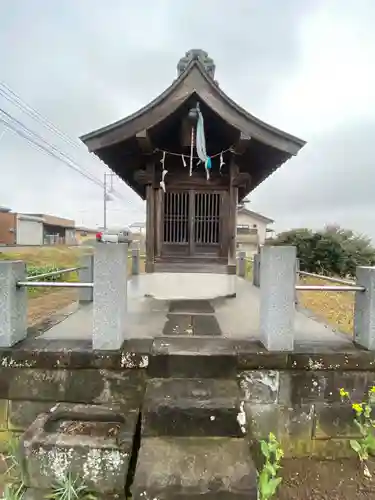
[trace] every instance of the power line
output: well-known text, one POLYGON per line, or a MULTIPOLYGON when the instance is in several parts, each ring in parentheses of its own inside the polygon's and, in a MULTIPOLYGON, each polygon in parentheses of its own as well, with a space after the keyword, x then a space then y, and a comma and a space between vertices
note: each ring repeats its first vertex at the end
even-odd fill
POLYGON ((15 133, 46 153, 62 162, 70 168, 101 187, 103 186, 100 180, 85 172, 75 165, 75 162, 66 155, 53 146, 22 124, 22 123, 0 108, 0 113, 3 113, 3 118, 0 117, 1 122, 8 128, 15 132, 15 133), (4 119, 4 114, 6 118, 11 119, 11 122, 4 119), (43 143, 37 142, 40 139, 43 143), (14 125, 14 121, 18 126, 18 127, 14 125))
MULTIPOLYGON (((103 182, 98 179, 85 169, 78 165, 75 161, 62 151, 47 141, 41 136, 30 129, 19 120, 18 120, 0 107, 0 113, 12 122, 10 123, 0 117, 1 122, 17 134, 42 151, 59 160, 67 166, 87 179, 93 182, 102 189, 104 186, 103 182)), ((112 190, 114 195, 123 200, 123 197, 116 190, 112 190)))
POLYGON ((34 108, 26 102, 14 91, 4 82, 0 81, 0 95, 20 109, 35 120, 41 123, 49 130, 53 132, 66 142, 76 148, 80 148, 79 143, 70 137, 64 132, 57 127, 49 120, 34 108))
MULTIPOLYGON (((3 120, 1 120, 6 126, 10 127, 13 131, 33 145, 41 151, 61 161, 67 166, 102 188, 104 188, 104 184, 87 170, 66 154, 55 146, 47 141, 41 136, 26 126, 26 125, 4 110, 0 108, 1 112, 14 123, 21 127, 21 131, 16 127, 10 125, 3 120), (31 138, 22 133, 22 130, 31 135, 31 138), (42 146, 34 140, 42 141, 42 146)), ((46 128, 56 134, 67 143, 79 149, 80 147, 79 143, 57 127, 34 108, 25 101, 4 82, 0 82, 0 95, 38 122, 46 128)), ((112 194, 121 200, 126 201, 121 194, 112 188, 112 194)))

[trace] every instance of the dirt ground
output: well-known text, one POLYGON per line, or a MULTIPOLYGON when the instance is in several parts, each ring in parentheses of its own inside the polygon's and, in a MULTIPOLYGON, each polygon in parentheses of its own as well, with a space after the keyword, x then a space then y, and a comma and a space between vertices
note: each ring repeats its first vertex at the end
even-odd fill
MULTIPOLYGON (((316 316, 342 332, 353 336, 354 320, 354 308, 355 292, 306 291, 300 291, 298 295, 299 304, 303 307, 313 312, 316 316)), ((307 277, 300 278, 300 284, 317 285, 335 285, 335 283, 324 281, 326 280, 307 277)))
POLYGON ((61 290, 45 293, 37 297, 30 298, 28 304, 28 327, 33 326, 44 321, 52 315, 58 312, 78 299, 78 291, 69 289, 59 289, 61 290))
POLYGON ((357 458, 332 461, 324 461, 306 458, 304 459, 291 459, 283 461, 282 475, 284 479, 274 500, 362 500, 375 499, 375 462, 369 463, 369 468, 373 475, 373 479, 365 479, 357 458))

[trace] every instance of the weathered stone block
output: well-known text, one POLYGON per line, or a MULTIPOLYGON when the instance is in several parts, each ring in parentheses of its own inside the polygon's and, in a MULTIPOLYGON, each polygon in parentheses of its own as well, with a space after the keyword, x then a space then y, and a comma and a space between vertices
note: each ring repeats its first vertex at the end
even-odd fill
POLYGON ((277 437, 280 419, 280 407, 276 404, 263 404, 245 403, 244 407, 246 416, 247 427, 249 438, 251 442, 267 438, 270 432, 273 432, 277 437))
POLYGON ((255 370, 242 372, 238 375, 239 385, 243 399, 248 402, 264 404, 275 403, 278 397, 279 383, 279 372, 274 370, 268 370, 260 371, 255 370))
POLYGON ((375 385, 375 372, 357 371, 358 372, 351 371, 349 372, 335 372, 334 376, 335 394, 335 401, 341 401, 339 389, 343 388, 350 393, 351 397, 354 401, 361 402, 368 399, 368 392, 371 387, 375 385))
POLYGON ((325 345, 316 351, 312 345, 308 345, 304 347, 304 352, 298 352, 290 353, 288 357, 288 369, 297 370, 315 370, 319 371, 323 370, 350 371, 366 370, 375 371, 375 357, 374 352, 361 350, 347 343, 340 344, 338 341, 334 347, 325 345))
POLYGON ((311 457, 320 458, 327 460, 341 458, 347 458, 355 456, 348 439, 327 439, 325 440, 312 440, 312 449, 310 455, 311 457))
POLYGON ((315 410, 316 415, 313 432, 313 438, 325 440, 335 438, 345 438, 350 439, 360 437, 359 429, 354 424, 354 420, 355 414, 350 403, 342 404, 336 403, 334 404, 330 404, 316 405, 315 410))
POLYGON ((107 371, 109 370, 75 370, 70 372, 64 397, 64 401, 87 403, 95 403, 99 404, 106 403, 112 404, 113 403, 133 403, 139 406, 145 387, 145 372, 141 370, 107 371))
POLYGON ((152 379, 148 381, 142 412, 143 418, 142 433, 147 436, 197 436, 206 437, 215 436, 238 437, 244 436, 238 420, 241 407, 239 390, 235 381, 227 380, 197 379, 152 379))
POLYGON ((69 372, 66 370, 52 370, 30 369, 16 368, 11 370, 13 376, 9 381, 9 399, 15 400, 58 401, 64 400, 69 372))
POLYGON ((47 370, 14 368, 8 373, 13 375, 8 382, 9 390, 5 391, 9 399, 15 400, 38 401, 49 401, 53 402, 64 401, 78 403, 130 403, 139 404, 144 391, 146 372, 140 369, 117 371, 95 369, 81 370, 47 370))
POLYGON ((249 440, 252 445, 262 439, 267 439, 270 432, 274 433, 279 440, 286 456, 290 457, 307 456, 313 447, 312 438, 312 434, 314 410, 313 405, 308 404, 294 407, 290 407, 274 404, 257 404, 245 403, 245 411, 247 418, 247 425, 249 433, 249 440))
POLYGON ((312 439, 312 433, 314 418, 314 405, 305 404, 300 406, 290 407, 282 409, 282 418, 279 424, 280 443, 286 456, 292 457, 309 456, 310 453, 313 446, 312 439))
POLYGON ((237 362, 238 370, 283 370, 287 368, 288 354, 281 352, 281 353, 265 351, 259 347, 250 349, 245 346, 247 345, 239 345, 237 348, 237 362))
POLYGON ((69 473, 81 478, 90 489, 103 494, 123 494, 132 447, 132 442, 138 416, 138 412, 124 414, 119 407, 83 405, 77 405, 73 408, 58 404, 53 410, 40 416, 24 434, 20 441, 22 457, 26 468, 25 483, 27 487, 45 489, 52 488, 55 482, 63 479, 69 473))
POLYGON ((208 338, 164 337, 161 339, 155 338, 149 362, 148 375, 154 378, 166 378, 170 377, 177 378, 231 378, 235 376, 237 362, 235 349, 233 343, 227 339, 208 338))
POLYGON ((335 401, 337 390, 334 384, 334 372, 304 371, 292 372, 283 370, 280 374, 279 397, 279 403, 284 405, 293 406, 313 402, 335 401))
POLYGON ((198 500, 202 499, 257 500, 257 487, 256 470, 249 453, 248 445, 244 439, 236 438, 143 438, 139 453, 136 471, 132 488, 132 499, 139 500, 161 498, 165 500, 186 499, 198 500))

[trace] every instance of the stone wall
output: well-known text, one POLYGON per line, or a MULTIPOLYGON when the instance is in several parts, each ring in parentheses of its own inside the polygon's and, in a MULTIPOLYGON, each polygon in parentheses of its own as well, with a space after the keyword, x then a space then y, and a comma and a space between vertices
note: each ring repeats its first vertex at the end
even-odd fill
MULTIPOLYGON (((306 348, 304 352, 284 353, 269 353, 253 343, 242 341, 235 346, 231 345, 227 348, 222 344, 220 353, 201 353, 202 367, 212 369, 220 364, 221 357, 233 367, 233 378, 236 372, 247 416, 250 445, 266 437, 270 431, 276 434, 281 441, 286 456, 321 456, 327 458, 347 455, 352 452, 349 447, 349 439, 358 435, 353 423, 354 413, 349 403, 342 403, 339 392, 341 386, 352 393, 353 399, 360 402, 365 398, 369 388, 375 385, 375 353, 352 347, 341 353, 338 347, 315 349, 315 354, 309 354, 313 347, 306 348)), ((184 372, 200 366, 199 360, 178 352, 172 341, 164 345, 163 351, 150 353, 153 340, 147 340, 148 348, 130 349, 120 352, 97 352, 78 350, 67 350, 56 352, 44 350, 24 351, 10 348, 0 350, 0 443, 4 445, 11 433, 18 433, 24 430, 34 421, 38 414, 54 406, 57 402, 103 404, 120 404, 130 410, 139 408, 142 403, 147 377, 176 377, 175 370, 184 372)), ((202 373, 188 376, 201 377, 214 376, 202 373)))
POLYGON ((238 379, 244 401, 248 424, 250 445, 254 445, 260 439, 267 438, 270 431, 277 435, 282 445, 285 455, 290 457, 311 456, 328 458, 343 457, 354 454, 349 445, 349 440, 360 436, 358 430, 353 423, 355 415, 350 402, 343 402, 339 392, 340 388, 349 391, 353 400, 361 402, 367 399, 369 389, 375 385, 374 354, 361 351, 360 357, 349 354, 333 354, 326 356, 290 355, 288 364, 281 363, 286 369, 255 369, 240 371, 238 379))
POLYGON ((64 402, 72 406, 76 403, 105 404, 120 404, 128 411, 139 408, 143 397, 146 377, 147 356, 121 353, 96 356, 89 352, 46 353, 46 352, 25 353, 15 351, 5 356, 4 350, 0 356, 0 448, 4 449, 12 434, 18 434, 27 429, 40 413, 47 411, 58 402, 64 402))

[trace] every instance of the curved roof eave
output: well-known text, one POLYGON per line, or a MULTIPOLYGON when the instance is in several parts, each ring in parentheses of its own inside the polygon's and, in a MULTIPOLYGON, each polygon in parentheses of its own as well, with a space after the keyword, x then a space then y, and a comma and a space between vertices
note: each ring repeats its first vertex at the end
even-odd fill
POLYGON ((80 137, 91 152, 127 139, 144 129, 152 127, 163 120, 182 105, 194 92, 213 110, 241 132, 269 145, 293 155, 297 154, 300 149, 307 143, 303 140, 287 133, 262 121, 249 113, 224 93, 207 73, 199 60, 192 60, 186 69, 165 91, 144 107, 125 118, 80 137), (165 106, 152 116, 152 112, 163 105, 165 106), (203 79, 199 81, 199 77, 203 79))

